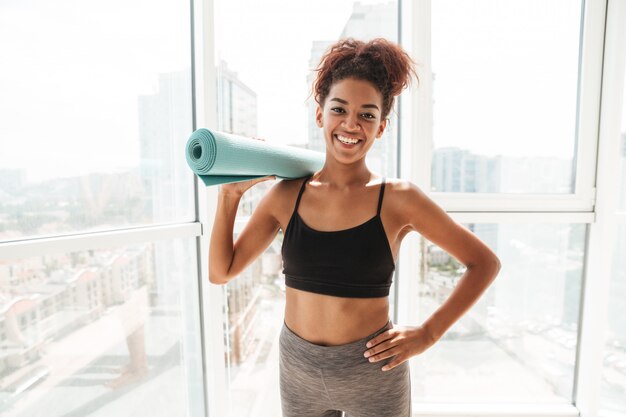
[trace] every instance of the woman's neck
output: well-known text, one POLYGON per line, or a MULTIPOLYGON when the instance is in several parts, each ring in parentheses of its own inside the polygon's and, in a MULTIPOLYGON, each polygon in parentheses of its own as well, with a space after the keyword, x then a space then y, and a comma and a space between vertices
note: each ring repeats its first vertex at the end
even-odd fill
POLYGON ((332 189, 340 191, 348 191, 352 189, 364 187, 371 180, 371 173, 365 164, 363 163, 358 166, 354 165, 333 164, 326 163, 321 169, 313 174, 312 179, 325 185, 332 189))

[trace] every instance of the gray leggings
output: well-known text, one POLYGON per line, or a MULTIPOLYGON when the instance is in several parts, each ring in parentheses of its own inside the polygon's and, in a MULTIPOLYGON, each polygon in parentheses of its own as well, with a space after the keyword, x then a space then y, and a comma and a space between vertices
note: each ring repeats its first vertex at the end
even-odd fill
POLYGON ((388 371, 381 371, 382 367, 395 357, 391 357, 372 363, 362 355, 367 350, 366 341, 394 326, 390 320, 386 325, 369 336, 351 343, 335 346, 325 346, 314 344, 302 338, 289 329, 284 322, 279 336, 279 359, 280 389, 283 417, 342 417, 342 411, 346 411, 346 417, 411 417, 411 388, 409 362, 405 362, 388 371))

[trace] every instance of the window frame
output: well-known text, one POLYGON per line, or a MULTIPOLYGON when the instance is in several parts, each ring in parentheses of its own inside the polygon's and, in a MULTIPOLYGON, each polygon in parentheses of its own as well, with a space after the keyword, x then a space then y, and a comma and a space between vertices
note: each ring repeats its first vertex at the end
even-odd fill
MULTIPOLYGON (((426 192, 447 211, 458 212, 578 212, 593 213, 596 197, 595 182, 595 167, 597 151, 597 135, 599 124, 600 89, 602 84, 602 56, 604 37, 604 1, 589 2, 582 0, 579 53, 576 130, 576 152, 575 192, 571 194, 536 194, 441 192, 430 192, 433 136, 432 124, 433 116, 433 104, 431 100, 433 89, 432 59, 431 52, 432 25, 431 18, 432 0, 424 0, 414 3, 404 0, 399 0, 405 12, 402 16, 402 44, 420 64, 420 86, 403 93, 404 106, 415 111, 405 110, 404 115, 412 113, 413 117, 404 121, 405 131, 404 137, 416 138, 414 143, 402 143, 406 162, 402 166, 408 166, 411 162, 418 165, 412 172, 406 172, 403 178, 409 179, 426 192)), ((588 216, 588 221, 594 220, 588 216)))
POLYGON ((600 400, 603 365, 603 357, 608 331, 608 305, 614 250, 617 237, 617 224, 626 224, 626 213, 618 211, 618 192, 622 179, 615 175, 621 165, 620 158, 621 112, 624 105, 624 85, 626 81, 626 28, 623 24, 626 19, 626 3, 622 1, 607 1, 606 5, 606 23, 603 74, 600 110, 598 168, 598 201, 596 209, 597 221, 591 224, 587 247, 585 274, 591 280, 589 285, 583 284, 581 318, 574 393, 574 401, 583 416, 591 415, 608 416, 610 412, 602 407, 600 400))
MULTIPOLYGON (((194 174, 194 190, 196 209, 196 221, 202 225, 203 234, 197 237, 197 258, 199 275, 197 279, 199 288, 200 317, 203 360, 203 377, 205 409, 209 416, 223 416, 227 417, 231 415, 229 407, 228 370, 224 359, 226 351, 224 345, 224 310, 227 305, 226 286, 214 285, 208 281, 208 257, 210 242, 210 232, 213 228, 218 194, 218 187, 205 187, 194 174)), ((192 5, 192 55, 193 125, 194 131, 200 127, 217 126, 217 73, 215 52, 215 6, 213 0, 190 0, 192 5)))

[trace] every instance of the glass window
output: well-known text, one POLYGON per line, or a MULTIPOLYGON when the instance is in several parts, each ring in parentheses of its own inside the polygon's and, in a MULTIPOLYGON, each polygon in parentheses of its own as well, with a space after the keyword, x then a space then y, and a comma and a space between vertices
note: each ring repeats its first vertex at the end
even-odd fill
POLYGON ((0 332, 5 335, 0 342, 0 414, 18 417, 46 415, 119 415, 150 416, 204 415, 202 385, 194 381, 202 381, 202 371, 198 295, 196 285, 183 285, 180 279, 197 276, 194 239, 156 242, 116 248, 44 255, 0 263, 0 332))
MULTIPOLYGON (((414 402, 477 403, 571 403, 577 344, 577 335, 586 228, 584 224, 465 224, 468 228, 498 254, 502 264, 498 277, 470 310, 446 332, 436 345, 411 360, 412 372, 412 393, 414 402)), ((452 292, 466 268, 462 264, 427 240, 427 256, 423 259, 425 274, 419 282, 419 322, 424 322, 452 292)))
MULTIPOLYGON (((312 3, 272 3, 217 0, 215 4, 215 13, 218 65, 218 126, 220 130, 242 135, 259 137, 268 141, 325 152, 325 142, 314 120, 316 104, 309 94, 315 74, 314 69, 328 46, 340 38, 353 37, 364 41, 380 36, 397 43, 397 1, 336 2, 325 0, 312 3), (227 24, 237 20, 237 25, 227 24), (247 13, 240 13, 243 7, 247 13)), ((285 290, 281 256, 282 234, 282 230, 266 251, 238 277, 227 285, 228 305, 226 345, 231 415, 280 416, 280 403, 278 379, 278 338, 283 319, 285 290)), ((396 112, 392 110, 385 134, 369 151, 366 161, 370 170, 389 177, 397 176, 397 133, 396 112)), ((237 216, 249 216, 271 184, 267 182, 253 187, 242 197, 237 216)), ((390 313, 393 313, 393 295, 390 299, 390 313)))
MULTIPOLYGON (((608 415, 612 412, 626 414, 626 322, 624 312, 624 299, 626 299, 626 252, 626 224, 617 224, 617 233, 613 255, 610 282, 608 312, 608 333, 603 354, 603 363, 601 393, 601 399, 602 411, 608 415)), ((620 145, 620 157, 619 170, 620 174, 618 196, 618 211, 626 211, 626 83, 625 81, 622 110, 621 132, 619 137, 620 145)))
POLYGON ((581 1, 551 0, 520 1, 516 0, 436 1, 432 1, 432 63, 434 82, 433 134, 434 138, 431 190, 441 192, 496 193, 573 193, 576 174, 576 117, 581 1))
POLYGON ((613 256, 612 271, 610 281, 608 312, 608 333, 603 355, 603 363, 601 387, 601 398, 602 408, 607 411, 611 410, 617 412, 626 413, 626 402, 625 398, 626 388, 626 321, 623 308, 626 297, 626 259, 623 255, 626 251, 626 223, 618 226, 613 256))
POLYGON ((246 415, 264 417, 281 415, 278 372, 278 339, 282 324, 285 302, 285 289, 281 256, 282 232, 280 232, 265 252, 258 258, 239 276, 226 285, 227 293, 228 312, 225 318, 227 330, 226 345, 230 407, 232 416, 246 415))
POLYGON ((76 2, 64 0, 52 3, 41 0, 27 2, 9 1, 0 5, 0 37, 12 41, 0 43, 0 92, 0 241, 134 225, 193 220, 193 175, 186 164, 182 150, 192 130, 190 19, 189 2, 168 0, 155 4, 144 2, 76 2))

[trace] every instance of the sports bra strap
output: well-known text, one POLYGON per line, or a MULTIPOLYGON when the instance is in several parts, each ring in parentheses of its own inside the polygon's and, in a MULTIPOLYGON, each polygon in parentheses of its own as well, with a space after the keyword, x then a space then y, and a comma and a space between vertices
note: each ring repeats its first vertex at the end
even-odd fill
POLYGON ((381 210, 383 197, 385 184, 385 177, 382 178, 380 193, 379 196, 378 208, 377 211, 377 216, 379 216, 381 210))
POLYGON ((313 176, 311 175, 310 175, 306 177, 301 186, 296 202, 294 210, 294 212, 296 212, 298 208, 301 197, 302 194, 305 188, 306 182, 313 176))

